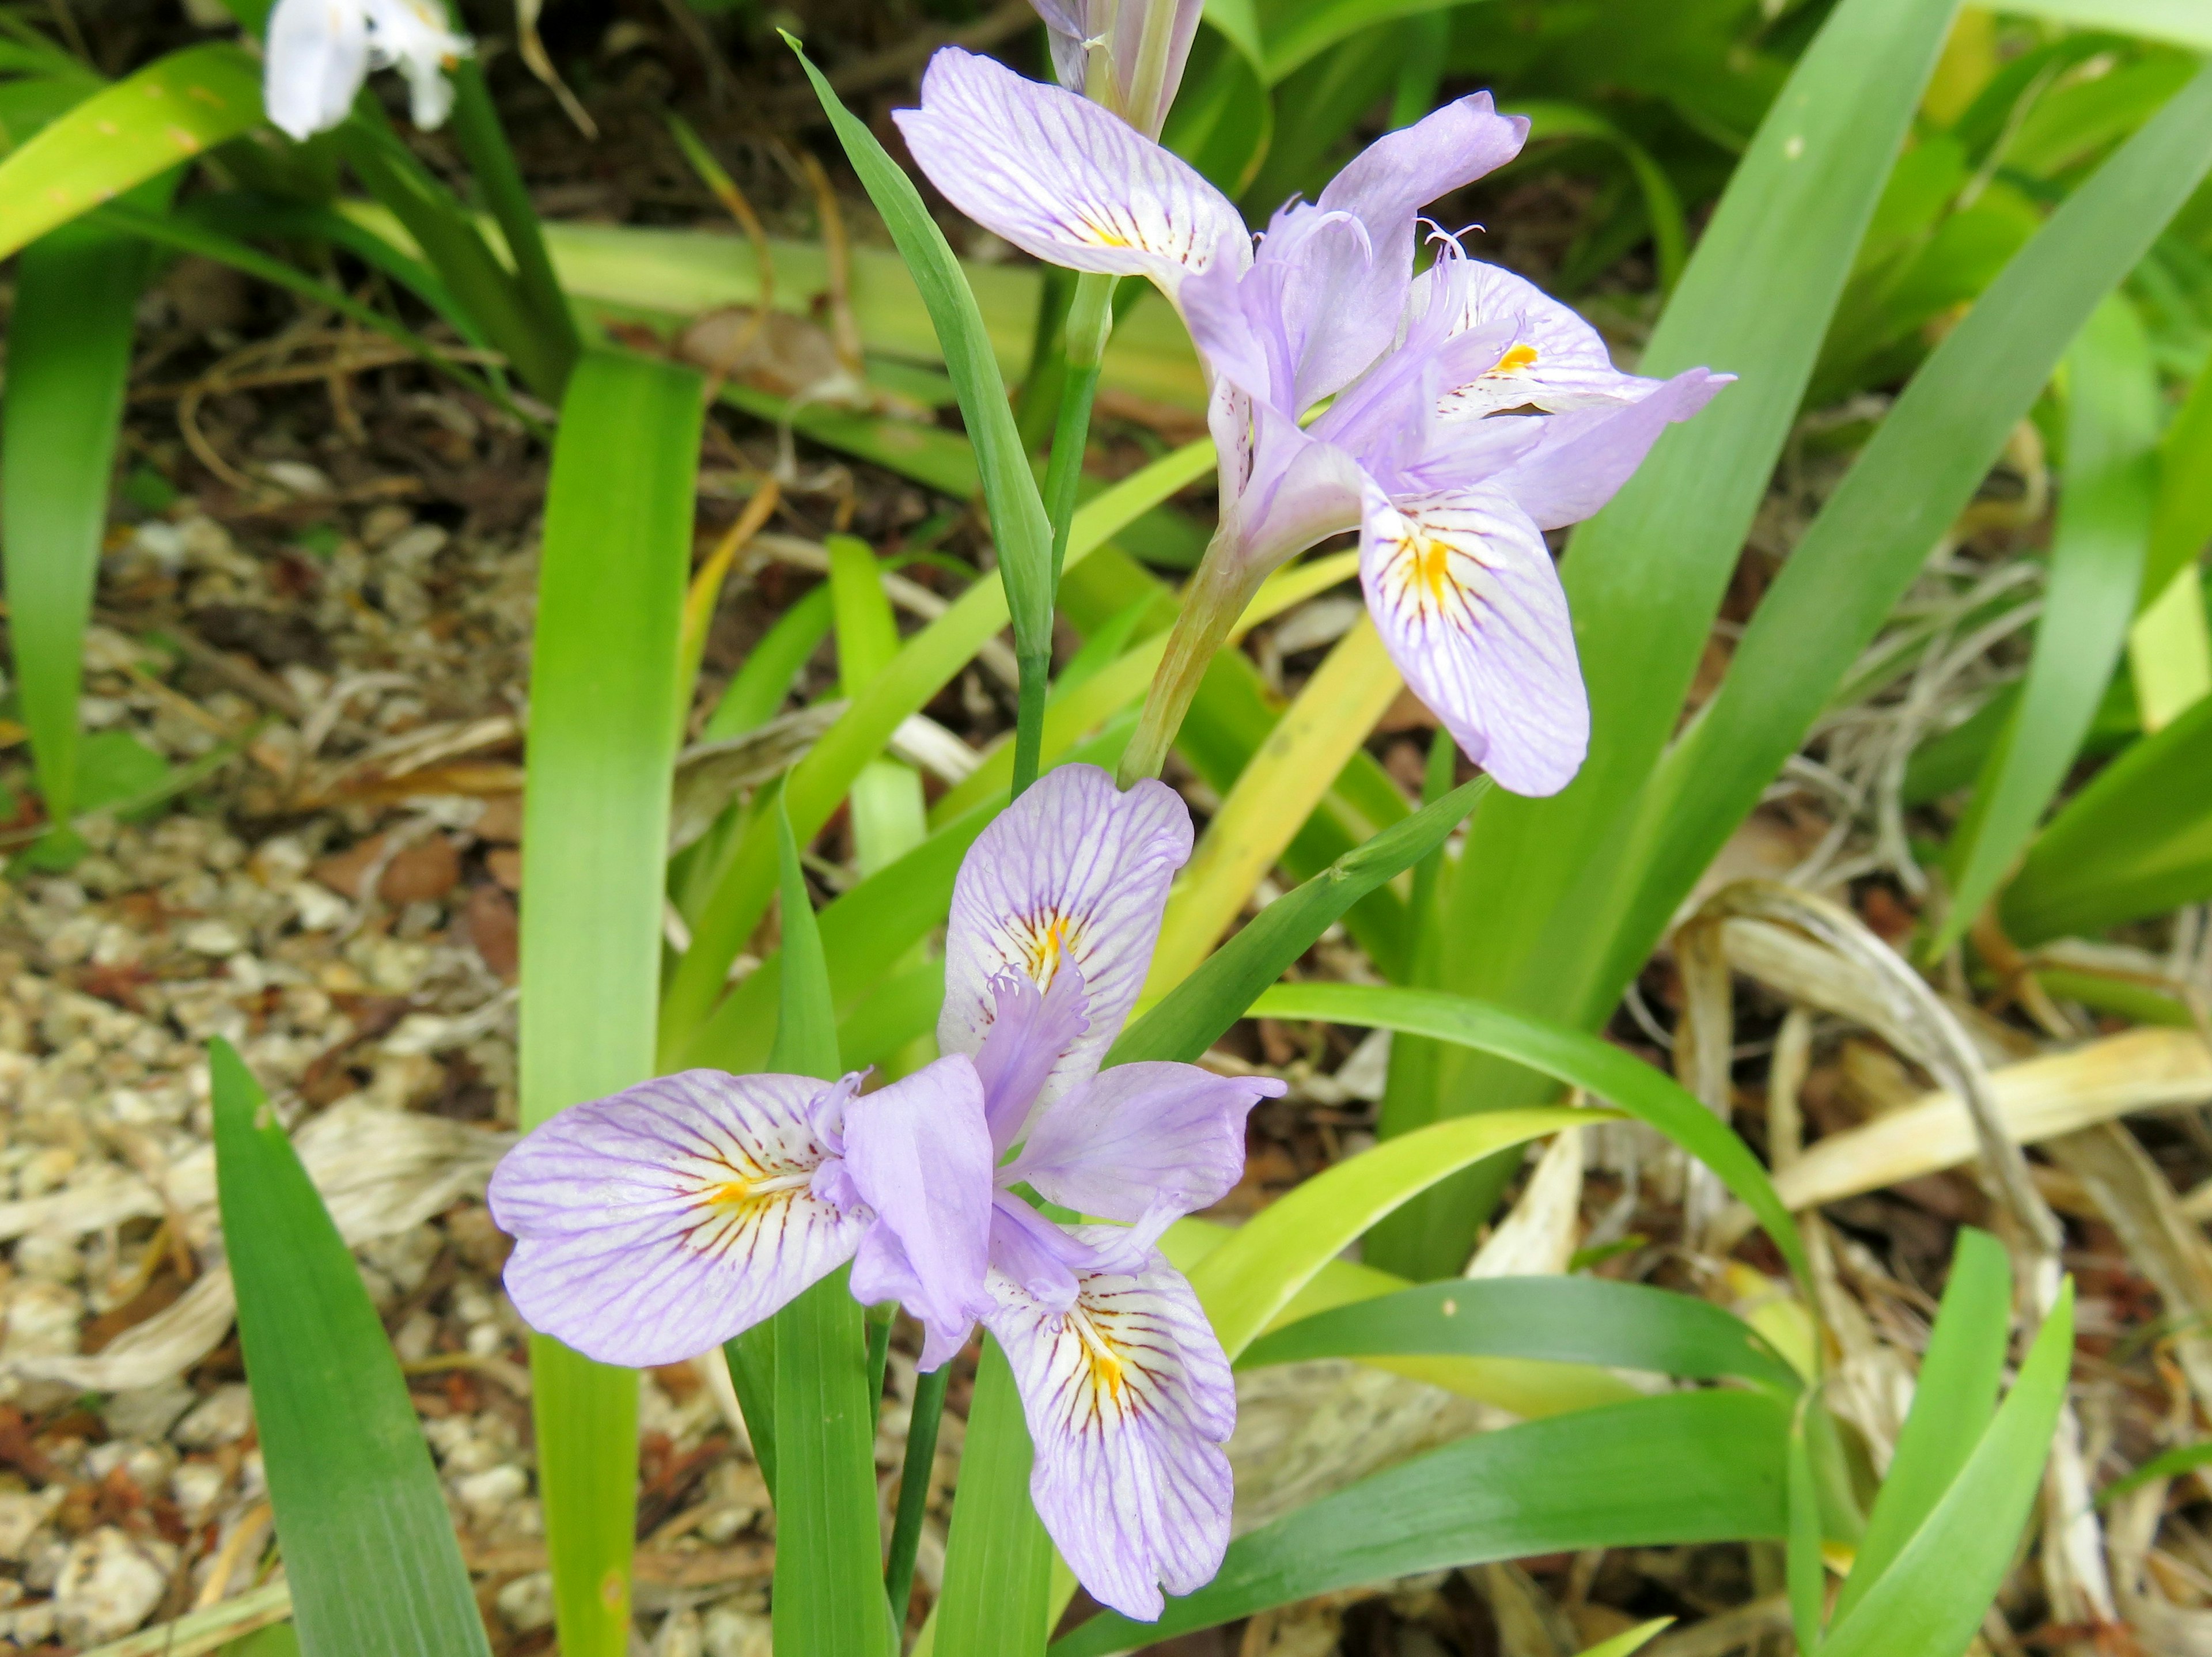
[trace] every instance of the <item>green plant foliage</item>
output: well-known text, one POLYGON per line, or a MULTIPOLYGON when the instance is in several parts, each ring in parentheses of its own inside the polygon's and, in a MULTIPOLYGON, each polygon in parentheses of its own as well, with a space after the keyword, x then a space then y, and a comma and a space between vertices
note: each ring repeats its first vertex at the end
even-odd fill
MULTIPOLYGON (((773 1615, 778 1650, 821 1657, 891 1657, 896 1649, 880 1589, 873 1452, 876 1403, 869 1390, 862 1309, 848 1290, 848 1271, 840 1268, 801 1293, 774 1318, 774 1432, 777 1467, 777 1535, 773 1615)), ((780 810, 776 815, 786 967, 771 1071, 834 1080, 841 1070, 828 974, 794 836, 780 810)))
POLYGON ((2069 1282, 2042 1326, 2008 1396, 1955 1478, 1890 1563, 1848 1615, 1838 1615, 1820 1649, 1823 1657, 1954 1657, 1966 1650, 2011 1561, 2039 1486, 2072 1361, 2073 1290, 2069 1282))
POLYGON ((1966 1227, 1959 1232, 1942 1302, 1914 1391, 1912 1406, 1832 1614, 1840 1624, 1887 1571, 1954 1482, 1988 1428, 1996 1406, 2009 1336, 2011 1274, 2002 1246, 1987 1233, 1966 1227))
POLYGON ((262 118, 259 67, 246 53, 230 44, 207 44, 172 53, 77 103, 0 161, 0 258, 15 252, 54 228, 260 124, 262 118))
POLYGON ((2140 586, 2155 497, 2159 388, 2141 324, 2127 302, 2114 296, 2098 307, 2069 357, 2068 474, 2053 537, 2045 604, 2027 676, 2010 721, 1986 762, 1947 855, 1953 883, 1950 910, 1929 944, 1937 953, 1961 937, 2008 871, 2062 782, 2094 720, 2123 648, 2140 586))
POLYGON ((2212 71, 2195 81, 2063 204, 1914 378, 1797 548, 1747 628, 1721 689, 1653 776, 1638 827, 1632 896, 1624 896, 1600 986, 1624 983, 1689 888, 1796 745, 1922 563, 1935 537, 1962 510, 2075 335, 2212 162, 2212 71))
POLYGON ((988 1335, 983 1341, 963 1459, 963 1472, 947 1540, 944 1589, 936 1616, 936 1648, 949 1653, 989 1652, 1015 1657, 1042 1651, 1050 1630, 1048 1590, 1053 1550, 1028 1496, 1033 1452, 1012 1369, 1002 1350, 988 1335))
POLYGON ((1709 1167, 1762 1223, 1802 1283, 1812 1280, 1801 1236, 1759 1162, 1732 1131, 1668 1076, 1596 1036, 1504 1007, 1444 992, 1386 986, 1302 982, 1275 986, 1254 1000, 1254 1016, 1329 1020, 1419 1035, 1504 1057, 1577 1086, 1653 1126, 1709 1167))
MULTIPOLYGON (((1942 39, 1951 8, 1910 0, 1844 0, 1830 14, 1743 157, 1642 359, 1641 372, 1665 375, 1701 363, 1741 375, 1694 422, 1672 429, 1608 507, 1576 533, 1563 569, 1592 706, 1592 748, 1576 782, 1549 801, 1496 797, 1477 813, 1449 903, 1441 980, 1454 989, 1595 1019, 1611 1001, 1593 986, 1593 972, 1615 929, 1615 889, 1638 796, 1674 726, 1716 610, 1809 377, 1826 324, 1942 39)), ((1479 1192, 1461 1185, 1408 1210, 1372 1241, 1377 1261, 1429 1276, 1452 1269, 1480 1222, 1479 1192)), ((1452 1083, 1383 1127, 1403 1132, 1452 1102, 1530 1097, 1531 1077, 1460 1063, 1452 1083)))
POLYGON ((1118 1039, 1106 1062, 1124 1063, 1144 1059, 1195 1060, 1333 924, 1364 896, 1437 849, 1492 785, 1486 778, 1466 784, 1356 848, 1267 908, 1118 1039))
POLYGON ((1494 1112, 1435 1125, 1337 1163, 1273 1202, 1197 1265, 1189 1278, 1228 1356, 1233 1360, 1328 1262, 1382 1217, 1470 1162, 1541 1137, 1611 1119, 1605 1114, 1554 1108, 1494 1112))
POLYGON ((1171 1601, 1158 1624, 1137 1624, 1112 1612, 1099 1615, 1054 1643, 1050 1657, 1100 1657, 1348 1586, 1495 1560, 1570 1550, 1781 1537, 1785 1525, 1784 1451, 1790 1420, 1788 1406, 1761 1393, 1716 1390, 1669 1394, 1472 1435, 1372 1476, 1236 1539, 1215 1581, 1193 1595, 1171 1601))
POLYGON ((489 1648, 437 1478, 396 1359, 351 1256, 258 1084, 229 1044, 218 1039, 210 1047, 220 1211, 258 1429, 302 1651, 309 1657, 416 1657, 416 1654, 488 1654, 489 1648))
POLYGON ((2212 699, 2208 697, 2160 731, 2130 746, 2073 797, 2037 838, 2000 903, 2000 918, 2009 938, 2028 945, 2066 934, 2087 934, 2212 896, 2212 699))
POLYGON ((1255 1339, 1237 1359, 1241 1368, 1346 1357, 1444 1355, 1527 1357, 1638 1369, 1697 1379, 1735 1378, 1784 1393, 1795 1393, 1800 1379, 1788 1363, 1742 1320, 1704 1300, 1644 1285, 1584 1276, 1474 1278, 1425 1284, 1326 1311, 1276 1328, 1255 1339))
MULTIPOLYGON (((83 637, 90 614, 134 334, 134 312, 149 268, 143 245, 134 238, 95 226, 70 223, 26 247, 16 265, 14 307, 9 319, 4 432, 0 432, 0 555, 4 555, 9 632, 17 689, 50 822, 64 831, 79 803, 77 709, 83 637)), ((109 793, 110 800, 141 792, 143 785, 109 793)))
MULTIPOLYGON (((689 558, 702 391, 695 373, 647 358, 588 353, 571 375, 549 489, 531 683, 532 735, 525 810, 520 1085, 523 1126, 532 1127, 566 1106, 609 1094, 652 1074, 679 619, 689 558)), ((631 1372, 596 1366, 542 1336, 532 1347, 540 1469, 562 1649, 579 1657, 621 1657, 629 1635, 628 1567, 633 1545, 636 1382, 631 1372)))
POLYGON ((1054 568, 1052 531, 978 305, 957 260, 915 185, 861 122, 850 114, 795 41, 790 41, 851 161, 894 238, 930 312, 975 452, 1022 672, 1023 719, 1032 754, 1049 665, 1054 568))

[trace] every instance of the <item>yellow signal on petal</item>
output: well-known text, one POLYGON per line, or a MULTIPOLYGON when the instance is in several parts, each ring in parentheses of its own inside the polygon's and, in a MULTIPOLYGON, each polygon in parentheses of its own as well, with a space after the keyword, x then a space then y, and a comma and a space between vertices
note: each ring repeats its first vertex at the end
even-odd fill
POLYGON ((1449 567, 1449 548, 1443 541, 1432 538, 1425 541, 1415 556, 1418 578, 1429 594, 1431 602, 1441 607, 1448 587, 1457 586, 1449 567))
POLYGON ((1534 347, 1524 343, 1516 344, 1504 352, 1496 364, 1487 373, 1491 375, 1504 375, 1516 373, 1532 367, 1539 361, 1540 354, 1534 347))

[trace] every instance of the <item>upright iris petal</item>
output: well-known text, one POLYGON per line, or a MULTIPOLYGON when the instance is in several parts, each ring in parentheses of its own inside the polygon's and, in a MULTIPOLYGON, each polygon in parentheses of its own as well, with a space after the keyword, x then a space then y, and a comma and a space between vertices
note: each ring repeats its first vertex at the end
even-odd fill
POLYGON ((488 1194, 493 1217, 518 1242, 504 1273, 508 1294, 530 1325, 605 1363, 641 1367, 678 1361, 719 1344, 759 1322, 858 1253, 854 1290, 865 1298, 903 1298, 929 1332, 923 1365, 933 1369, 959 1348, 981 1303, 993 1156, 982 1119, 981 1088, 968 1059, 952 1057, 863 1097, 855 1075, 833 1083, 782 1075, 737 1077, 703 1069, 659 1078, 562 1112, 526 1137, 495 1169, 488 1194))
POLYGON ((1413 270, 1420 209, 1514 156, 1528 126, 1474 94, 1379 140, 1346 167, 1314 202, 1278 211, 1255 251, 1236 211, 1184 164, 1068 94, 947 47, 924 76, 921 109, 896 112, 919 163, 963 212, 1040 258, 1074 269, 1148 276, 1183 313, 1212 384, 1208 419, 1220 456, 1220 527, 1189 587, 1123 770, 1124 779, 1155 774, 1206 665, 1268 570, 1331 534, 1361 531, 1363 585, 1392 659, 1469 756, 1515 792, 1545 795, 1565 786, 1582 763, 1589 719, 1565 599, 1540 532, 1582 520, 1604 506, 1668 423, 1693 416, 1729 377, 1696 368, 1664 382, 1618 372, 1589 324, 1514 274, 1468 258, 1456 239, 1435 233, 1439 258, 1418 277, 1413 270))

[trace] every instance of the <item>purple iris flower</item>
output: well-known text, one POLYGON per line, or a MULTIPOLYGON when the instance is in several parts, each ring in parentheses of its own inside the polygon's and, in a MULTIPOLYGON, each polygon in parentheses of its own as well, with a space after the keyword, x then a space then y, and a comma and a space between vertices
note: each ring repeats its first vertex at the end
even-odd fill
POLYGON ((1036 1449, 1031 1497, 1061 1555, 1094 1597, 1135 1618, 1158 1618, 1167 1591, 1189 1593, 1215 1574, 1228 1541, 1234 1393, 1226 1357, 1189 1285, 1156 1247, 1173 1221, 1218 1201, 1241 1177, 1245 1115, 1285 1084, 1157 1061, 1098 1068, 1139 997, 1156 943, 1170 881, 1192 851, 1192 823, 1178 795, 1150 780, 1123 793, 1103 769, 1072 765, 1050 772, 979 835, 957 875, 948 926, 939 1060, 867 1096, 858 1082, 689 1071, 568 1109, 525 1137, 492 1176, 491 1212, 518 1243, 505 1272, 509 1295, 529 1323, 601 1362, 644 1367, 686 1357, 742 1332, 848 1259, 858 1299, 902 1301, 925 1326, 924 1369, 943 1363, 981 1317, 1009 1356, 1036 1449), (1060 1225, 1030 1205, 1021 1187, 1102 1223, 1060 1225))
POLYGON ((1142 1062, 1098 1069, 1133 1005, 1151 962, 1171 879, 1193 847, 1191 821, 1179 796, 1152 780, 1121 792, 1103 769, 1072 765, 1050 772, 980 835, 957 880, 946 943, 946 998, 938 1032, 944 1052, 973 1055, 994 1153, 1016 1152, 997 1171, 984 1321, 1008 1355, 1036 1450, 1030 1495, 1047 1530, 1079 1581, 1100 1601, 1139 1619, 1157 1618, 1166 1591, 1188 1593, 1214 1575, 1228 1541, 1232 1482, 1223 1446, 1235 1423, 1235 1397, 1227 1359, 1189 1285, 1155 1247, 1168 1224, 1219 1200, 1242 1175, 1245 1118, 1255 1102, 1285 1090, 1278 1079, 1220 1077, 1185 1063, 1142 1062), (1060 1225, 1017 1193, 1024 1184, 1052 1203, 1117 1224, 1060 1225))
POLYGON ((1158 137, 1177 91, 1203 8, 1202 0, 1031 0, 1047 27, 1055 76, 1061 85, 1103 106, 1148 136, 1158 137))
POLYGON ((564 1110, 525 1137, 495 1169, 487 1196, 495 1221, 517 1241, 504 1279, 515 1307, 532 1326, 602 1362, 641 1368, 678 1361, 719 1344, 766 1319, 803 1290, 850 1259, 853 1293, 865 1302, 901 1299, 926 1327, 922 1368, 935 1369, 959 1350, 982 1306, 992 1157, 975 1066, 962 1058, 943 1059, 864 1097, 856 1074, 833 1083, 793 1076, 687 1071, 564 1110))
POLYGON ((1625 483, 1665 426, 1693 415, 1729 377, 1697 367, 1664 382, 1619 373, 1590 325, 1517 276, 1467 257, 1455 237, 1432 232, 1438 258, 1418 276, 1413 270, 1420 208, 1511 159, 1526 138, 1527 121, 1496 114, 1486 93, 1465 97, 1373 143, 1310 203, 1285 205, 1255 244, 1233 205, 1187 164, 1097 106, 956 48, 942 49, 924 75, 921 107, 895 113, 914 156, 933 181, 970 218, 1038 258, 1075 270, 1151 278, 1180 309, 1211 381, 1209 421, 1220 455, 1221 524, 1184 602, 1122 775, 1154 774, 1209 659, 1267 573, 1328 536, 1357 529, 1367 604, 1395 664, 1468 755, 1511 791, 1548 795, 1571 780, 1588 746, 1589 716, 1566 603, 1542 533, 1590 516, 1625 483))

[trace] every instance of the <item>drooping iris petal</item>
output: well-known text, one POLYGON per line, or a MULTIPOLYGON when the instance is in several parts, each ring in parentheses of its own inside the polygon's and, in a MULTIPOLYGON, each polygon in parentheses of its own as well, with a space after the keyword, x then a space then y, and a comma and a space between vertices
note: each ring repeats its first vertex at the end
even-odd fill
POLYGON ((923 78, 921 107, 893 112, 916 161, 937 187, 972 220, 1039 258, 1078 270, 1147 276, 1173 297, 1186 274, 1225 258, 1241 268, 1250 260, 1249 238, 1233 205, 1191 167, 1097 105, 1063 89, 1029 81, 989 59, 948 46, 935 53, 923 78))
POLYGON ((1496 474, 1496 480, 1543 530, 1563 527, 1595 515, 1632 475, 1667 425, 1692 418, 1734 377, 1695 367, 1663 382, 1645 381, 1650 392, 1626 407, 1601 406, 1542 419, 1540 441, 1496 474))
POLYGON ((865 1208, 842 1211, 811 1189, 817 1171, 831 1153, 810 1123, 809 1107, 833 1083, 787 1076, 734 1077, 703 1069, 659 1078, 562 1112, 522 1139, 495 1170, 487 1196, 495 1221, 518 1241, 504 1278, 515 1307, 532 1326, 604 1363, 640 1367, 676 1362, 709 1349, 760 1321, 851 1256, 868 1219, 865 1208))
POLYGON ((269 17, 265 42, 264 103, 270 122, 295 139, 302 141, 344 121, 368 69, 368 20, 359 0, 279 0, 269 17))
POLYGON ((1073 1303, 1078 1287, 1078 1273, 1093 1266, 1098 1250, 1079 1242, 1068 1229, 1047 1218, 1019 1194, 1003 1189, 995 1193, 989 1253, 991 1272, 1006 1277, 1046 1309, 1062 1312, 1073 1303))
MULTIPOLYGON (((1447 258, 1419 280, 1431 292, 1449 276, 1455 302, 1451 334, 1504 325, 1507 331, 1495 355, 1474 366, 1476 373, 1443 387, 1437 410, 1447 420, 1471 418, 1528 405, 1556 413, 1638 402, 1657 390, 1660 382, 1615 370, 1602 339, 1584 319, 1526 280, 1500 267, 1475 260, 1447 258)), ((1426 294, 1417 293, 1413 303, 1421 306, 1426 294)))
POLYGON ((1048 991, 1062 962, 1073 962, 1082 974, 1086 1029, 1061 1052, 1038 1092, 1036 1103, 1048 1102, 1094 1072, 1136 999, 1149 966, 1172 875, 1189 857, 1193 835, 1187 807, 1170 788, 1149 780, 1122 793, 1098 768, 1069 764, 1048 772, 982 832, 964 859, 954 888, 945 948, 945 999, 937 1033, 944 1053, 978 1054, 997 1012, 994 979, 1012 971, 1048 991))
POLYGON ((842 1133, 844 1171, 875 1218, 860 1241, 851 1279, 854 1295, 866 1302, 897 1299, 925 1326, 926 1338, 921 1368, 933 1370, 957 1352, 986 1302, 983 1288, 992 1210, 994 1153, 983 1117, 983 1089, 969 1059, 954 1054, 846 1105, 842 1133))
POLYGON ((1588 748, 1589 714, 1565 596, 1540 531, 1508 494, 1493 482, 1460 492, 1394 501, 1370 489, 1361 531, 1360 574, 1368 604, 1387 648, 1412 689, 1444 723, 1462 750, 1510 792, 1537 797, 1556 792, 1572 779, 1588 748))
POLYGON ((1285 1093, 1288 1084, 1276 1078, 1221 1077, 1187 1063, 1137 1062, 1105 1069, 1039 1113, 1023 1151, 1000 1176, 1007 1181, 1027 1181, 1052 1202, 1101 1217, 1158 1228, 1219 1200, 1239 1179, 1245 1160, 1244 1120, 1258 1100, 1285 1093))
MULTIPOLYGON (((985 1320, 1012 1362, 1036 1451, 1030 1490, 1040 1519, 1079 1581, 1100 1601, 1133 1618, 1154 1621, 1164 1608, 1163 1593, 1194 1592, 1217 1572, 1229 1539, 1232 1477, 1222 1445, 1234 1426, 1235 1395, 1226 1358, 1188 1282, 1155 1252, 1136 1274, 1086 1272, 1072 1308, 1049 1310, 1002 1272, 989 1279, 995 1306, 985 1320)), ((1082 1228, 1073 1235, 1084 1241, 1109 1229, 1082 1228)))
POLYGON ((410 117, 416 127, 428 130, 441 125, 451 111, 455 93, 445 73, 446 64, 472 50, 469 40, 447 28, 443 13, 433 0, 366 0, 372 29, 370 45, 374 67, 397 67, 410 85, 410 117))
POLYGON ((987 986, 994 1002, 994 1016, 973 1061, 981 1085, 994 1160, 1012 1146, 1054 1067, 1088 1027, 1087 1005, 1080 968, 1064 959, 1044 992, 1025 974, 1003 972, 987 986))

